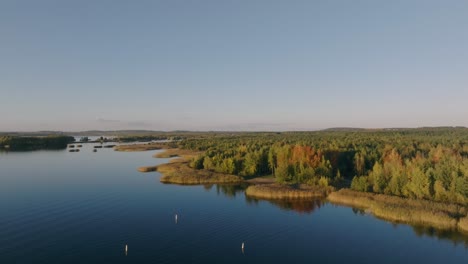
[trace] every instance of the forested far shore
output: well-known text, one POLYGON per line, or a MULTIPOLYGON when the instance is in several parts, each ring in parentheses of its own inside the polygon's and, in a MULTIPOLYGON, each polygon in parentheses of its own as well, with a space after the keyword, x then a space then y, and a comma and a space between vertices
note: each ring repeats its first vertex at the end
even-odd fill
POLYGON ((49 136, 36 137, 18 136, 0 136, 0 149, 15 151, 35 150, 44 149, 63 149, 67 147, 67 144, 71 143, 75 141, 74 137, 69 136, 57 135, 53 135, 49 136))
MULTIPOLYGON (((304 184, 323 187, 332 186, 337 188, 348 187, 356 191, 392 195, 402 197, 463 204, 468 204, 468 129, 461 127, 450 128, 441 127, 437 128, 403 129, 363 129, 341 128, 310 132, 162 132, 143 134, 118 135, 117 141, 138 141, 169 140, 171 146, 193 151, 199 154, 190 159, 188 166, 194 169, 239 176, 246 180, 263 176, 272 176, 277 183, 290 185, 297 184, 304 184)), ((39 137, 17 136, 0 136, 0 149, 19 150, 52 149, 65 148, 67 144, 74 141, 72 136, 55 135, 39 137)))
POLYGON ((468 204, 468 128, 429 128, 424 129, 363 131, 332 131, 265 133, 241 133, 216 137, 188 138, 179 142, 179 147, 204 153, 192 158, 189 164, 193 168, 241 176, 247 179, 271 174, 279 184, 307 184, 313 186, 330 186, 344 187, 349 186, 355 191, 378 193, 403 197, 462 204, 468 204))

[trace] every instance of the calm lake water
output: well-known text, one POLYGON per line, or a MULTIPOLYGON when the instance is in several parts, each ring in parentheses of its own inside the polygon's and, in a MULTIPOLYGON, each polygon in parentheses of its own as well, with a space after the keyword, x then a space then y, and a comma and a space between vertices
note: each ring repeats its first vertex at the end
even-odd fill
POLYGON ((242 188, 238 186, 183 186, 160 184, 158 173, 138 173, 136 167, 162 163, 168 160, 151 158, 156 151, 127 153, 114 151, 110 149, 99 149, 97 153, 93 153, 91 144, 85 144, 79 153, 70 153, 66 151, 0 152, 0 263, 247 263, 468 263, 467 238, 457 233, 435 231, 428 228, 415 228, 405 225, 398 225, 377 219, 358 210, 315 201, 297 203, 260 201, 246 198, 242 188), (245 253, 241 249, 241 242, 245 242, 245 253), (123 249, 128 243, 128 255, 123 249))

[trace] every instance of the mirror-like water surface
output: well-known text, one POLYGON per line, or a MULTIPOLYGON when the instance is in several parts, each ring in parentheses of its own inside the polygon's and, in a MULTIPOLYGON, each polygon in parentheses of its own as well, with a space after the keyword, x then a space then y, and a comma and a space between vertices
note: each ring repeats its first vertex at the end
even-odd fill
POLYGON ((321 201, 296 202, 288 201, 259 201, 245 197, 242 186, 220 186, 216 185, 194 186, 167 185, 159 183, 159 173, 138 173, 136 167, 161 163, 168 160, 151 158, 154 152, 116 152, 111 149, 100 149, 95 153, 91 152, 93 144, 84 144, 80 152, 72 153, 66 151, 0 152, 0 263, 393 263, 468 263, 467 237, 452 232, 442 232, 428 228, 394 224, 379 220, 359 210, 332 205, 321 201), (241 250, 241 243, 245 242, 245 251, 241 250), (128 254, 124 249, 128 243, 128 254), (178 217, 176 224, 175 213, 178 217))

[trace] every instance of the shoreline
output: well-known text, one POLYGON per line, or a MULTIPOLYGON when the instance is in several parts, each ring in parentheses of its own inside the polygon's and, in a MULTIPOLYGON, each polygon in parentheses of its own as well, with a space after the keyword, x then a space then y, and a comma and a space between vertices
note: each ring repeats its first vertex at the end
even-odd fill
POLYGON ((139 167, 138 171, 145 172, 157 171, 161 173, 160 182, 167 184, 184 184, 188 185, 211 184, 233 184, 245 183, 250 184, 245 191, 245 195, 252 198, 271 200, 301 200, 324 199, 333 204, 362 209, 377 218, 393 222, 427 226, 442 230, 454 230, 468 235, 468 206, 456 204, 435 202, 427 200, 411 199, 388 195, 354 191, 346 188, 335 190, 332 186, 325 187, 302 185, 283 185, 276 183, 273 177, 268 176, 245 179, 240 176, 219 173, 206 170, 197 170, 188 166, 189 160, 202 153, 186 150, 166 148, 164 152, 154 154, 155 158, 174 158, 167 163, 155 166, 139 167))
POLYGON ((242 177, 234 175, 220 173, 204 170, 197 170, 189 167, 189 162, 191 158, 196 156, 202 152, 198 152, 190 151, 177 148, 166 148, 164 152, 158 153, 152 156, 158 158, 172 158, 169 162, 155 166, 147 166, 138 168, 138 171, 143 172, 147 172, 156 171, 161 173, 160 182, 165 183, 194 185, 199 184, 217 184, 224 183, 228 184, 237 183, 242 183, 243 181, 242 177))
POLYGON ((378 218, 395 222, 409 224, 430 226, 438 229, 447 230, 457 230, 468 234, 468 217, 467 215, 468 207, 466 206, 448 203, 443 203, 424 200, 410 199, 394 196, 379 194, 359 192, 348 189, 342 189, 328 195, 327 200, 334 204, 363 209, 367 212, 378 218))
POLYGON ((251 197, 263 199, 270 199, 274 200, 279 199, 307 199, 322 198, 326 198, 328 193, 332 191, 332 187, 321 187, 315 186, 315 187, 304 185, 300 185, 296 187, 292 187, 287 185, 283 185, 276 183, 258 183, 249 186, 245 191, 246 195, 251 197))

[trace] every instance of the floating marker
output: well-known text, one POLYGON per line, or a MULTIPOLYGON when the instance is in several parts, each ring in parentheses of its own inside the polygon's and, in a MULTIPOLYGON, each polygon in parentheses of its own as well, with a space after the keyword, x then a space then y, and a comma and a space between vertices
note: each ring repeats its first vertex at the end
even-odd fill
POLYGON ((179 215, 175 214, 175 221, 176 225, 178 221, 178 216, 179 215))
POLYGON ((125 248, 125 253, 127 256, 128 250, 128 246, 126 243, 125 248))
POLYGON ((244 247, 244 242, 242 242, 241 248, 243 251, 244 247))

